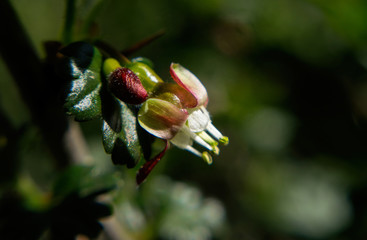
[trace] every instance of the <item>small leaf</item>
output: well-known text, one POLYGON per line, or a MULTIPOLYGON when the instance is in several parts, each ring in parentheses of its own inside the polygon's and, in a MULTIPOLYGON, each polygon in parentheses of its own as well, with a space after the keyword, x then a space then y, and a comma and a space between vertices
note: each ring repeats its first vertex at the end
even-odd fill
POLYGON ((83 197, 98 191, 105 189, 114 189, 116 182, 116 180, 113 174, 107 174, 97 175, 93 174, 93 168, 88 166, 71 166, 64 171, 57 179, 54 184, 53 189, 54 198, 57 202, 63 199, 67 196, 75 192, 77 192, 83 197))
POLYGON ((74 116, 77 121, 85 121, 93 119, 101 115, 101 102, 100 93, 101 85, 100 83, 92 92, 87 95, 77 103, 71 107, 69 108, 67 113, 74 116))
POLYGON ((96 118, 101 115, 101 105, 100 90, 102 85, 101 80, 102 56, 98 49, 87 43, 81 42, 77 42, 69 45, 60 51, 65 57, 64 60, 64 73, 66 70, 66 75, 70 82, 66 92, 66 97, 64 106, 68 114, 75 116, 75 119, 79 121, 84 121, 96 118))
POLYGON ((127 168, 133 168, 136 166, 139 159, 134 159, 134 157, 131 157, 131 155, 128 148, 123 142, 121 138, 116 138, 116 139, 113 150, 111 156, 111 157, 113 164, 118 165, 126 165, 127 168))
MULTIPOLYGON (((112 214, 113 210, 111 205, 104 201, 100 202, 99 200, 99 196, 107 193, 114 189, 110 187, 104 187, 101 185, 106 185, 105 179, 100 177, 100 178, 87 179, 92 180, 89 184, 93 184, 93 189, 89 188, 88 191, 72 191, 59 201, 55 205, 48 213, 50 239, 76 239, 76 236, 82 234, 94 239, 98 236, 103 227, 99 220, 112 214)), ((84 185, 86 181, 82 178, 84 185)), ((72 179, 78 179, 73 176, 72 179)), ((87 178, 91 178, 89 175, 87 178)))
POLYGON ((129 168, 135 167, 138 162, 143 156, 142 148, 139 141, 137 129, 138 129, 136 114, 123 102, 113 97, 107 93, 102 95, 103 103, 102 107, 103 119, 102 129, 103 135, 103 144, 106 152, 112 155, 112 159, 115 164, 120 164, 125 165, 129 168))

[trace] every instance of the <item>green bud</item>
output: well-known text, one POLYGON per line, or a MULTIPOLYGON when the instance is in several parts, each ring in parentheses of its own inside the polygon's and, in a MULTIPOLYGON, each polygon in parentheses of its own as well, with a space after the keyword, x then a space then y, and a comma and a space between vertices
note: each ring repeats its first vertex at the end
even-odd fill
POLYGON ((109 58, 105 60, 103 64, 103 71, 106 76, 107 76, 111 73, 118 68, 121 68, 121 66, 117 60, 113 58, 109 58))
POLYGON ((148 66, 153 69, 154 66, 152 61, 150 59, 143 57, 137 57, 133 59, 131 59, 131 62, 135 63, 138 62, 146 64, 148 66))
POLYGON ((132 62, 134 63, 127 64, 126 67, 133 71, 139 78, 142 84, 146 90, 150 93, 154 90, 158 83, 163 83, 163 80, 155 73, 153 69, 152 69, 147 65, 141 62, 132 62))

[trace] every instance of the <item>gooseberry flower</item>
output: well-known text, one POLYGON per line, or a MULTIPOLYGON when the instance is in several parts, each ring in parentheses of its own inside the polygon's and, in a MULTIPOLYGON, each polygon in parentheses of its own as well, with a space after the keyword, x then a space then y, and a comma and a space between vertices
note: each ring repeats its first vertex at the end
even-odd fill
POLYGON ((164 140, 166 144, 164 150, 147 162, 140 168, 136 179, 138 184, 144 181, 154 167, 164 155, 170 143, 182 149, 186 150, 203 159, 210 165, 212 162, 212 155, 219 155, 218 143, 226 145, 229 143, 228 137, 222 135, 213 125, 206 107, 208 102, 208 98, 207 91, 198 78, 187 69, 176 63, 172 63, 170 67, 170 73, 175 83, 171 83, 163 82, 149 66, 141 62, 132 62, 123 67, 114 59, 109 59, 105 60, 104 67, 105 74, 108 75, 108 86, 111 92, 118 98, 126 103, 139 105, 140 107, 137 118, 141 127, 151 134, 164 140), (194 143, 201 146, 207 150, 200 151, 194 147, 194 143))
POLYGON ((213 163, 211 154, 219 155, 218 142, 225 145, 229 142, 228 137, 223 136, 213 125, 206 107, 208 100, 207 91, 198 78, 187 69, 176 63, 172 63, 170 67, 170 73, 176 84, 166 83, 157 84, 156 88, 149 97, 142 105, 138 114, 138 120, 141 127, 151 134, 159 138, 166 140, 166 146, 164 150, 154 158, 146 163, 140 170, 137 176, 137 181, 139 185, 163 156, 168 146, 168 141, 179 148, 184 149, 204 159, 209 164, 213 163), (201 152, 192 146, 196 143, 207 149, 201 152))

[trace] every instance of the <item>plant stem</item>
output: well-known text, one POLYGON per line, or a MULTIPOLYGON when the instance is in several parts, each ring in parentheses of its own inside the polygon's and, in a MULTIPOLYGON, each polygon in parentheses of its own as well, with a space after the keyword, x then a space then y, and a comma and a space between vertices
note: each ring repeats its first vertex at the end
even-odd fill
POLYGON ((63 30, 63 34, 62 38, 63 42, 65 45, 71 43, 73 40, 74 25, 75 19, 75 5, 76 1, 74 0, 65 0, 67 1, 66 4, 65 21, 63 30))
POLYGON ((56 96, 54 87, 57 85, 57 77, 49 69, 45 69, 20 22, 16 13, 8 0, 0 0, 0 27, 1 31, 0 42, 0 52, 14 80, 18 86, 19 91, 26 105, 30 111, 33 122, 38 126, 43 136, 45 142, 50 150, 58 168, 63 168, 70 164, 72 157, 69 151, 63 142, 65 134, 68 129, 68 123, 59 101, 56 96))
POLYGON ((88 13, 84 19, 84 21, 83 25, 81 29, 81 36, 88 39, 92 39, 95 35, 97 30, 97 28, 94 24, 94 22, 96 18, 100 12, 103 6, 106 2, 105 0, 94 0, 96 1, 92 1, 92 5, 91 9, 89 9, 88 13))

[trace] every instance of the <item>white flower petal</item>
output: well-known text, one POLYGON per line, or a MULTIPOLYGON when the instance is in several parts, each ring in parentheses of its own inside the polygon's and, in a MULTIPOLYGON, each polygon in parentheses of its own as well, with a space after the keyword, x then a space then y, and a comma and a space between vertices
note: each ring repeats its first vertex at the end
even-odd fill
POLYGON ((200 132, 205 130, 210 122, 211 122, 209 114, 207 110, 203 107, 202 107, 198 109, 197 109, 190 113, 189 117, 188 118, 188 123, 189 127, 192 132, 200 132))
POLYGON ((170 140, 171 143, 178 147, 182 149, 186 149, 188 145, 189 146, 192 146, 193 142, 193 140, 191 136, 190 130, 185 124, 180 130, 175 136, 175 137, 170 140))

